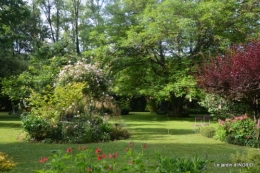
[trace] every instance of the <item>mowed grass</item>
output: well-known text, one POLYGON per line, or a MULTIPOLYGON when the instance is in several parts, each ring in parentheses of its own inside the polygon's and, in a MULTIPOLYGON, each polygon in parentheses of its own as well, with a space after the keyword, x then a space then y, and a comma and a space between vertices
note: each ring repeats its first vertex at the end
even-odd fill
MULTIPOLYGON (((208 165, 208 172, 217 173, 221 172, 225 173, 234 172, 240 172, 239 168, 216 167, 216 164, 227 163, 232 163, 230 160, 230 155, 236 153, 236 152, 245 153, 250 150, 257 152, 260 150, 246 147, 231 145, 209 138, 203 137, 198 133, 194 133, 192 129, 192 124, 194 124, 194 118, 176 118, 159 115, 155 115, 150 113, 140 113, 134 112, 119 118, 111 119, 111 123, 118 123, 129 131, 131 135, 130 139, 103 143, 79 144, 48 144, 27 142, 23 140, 23 133, 19 117, 10 115, 6 113, 0 113, 0 151, 7 153, 19 164, 10 172, 12 173, 27 173, 43 167, 43 164, 39 163, 39 159, 42 157, 48 157, 52 155, 50 150, 65 149, 71 147, 76 149, 80 146, 86 146, 93 150, 99 146, 103 152, 108 153, 118 152, 120 157, 124 154, 130 140, 134 142, 134 149, 140 152, 142 143, 146 143, 148 147, 145 151, 145 155, 149 158, 152 165, 155 158, 155 152, 159 151, 163 156, 190 157, 197 155, 204 158, 207 156, 209 160, 214 160, 214 162, 208 165)), ((119 156, 119 166, 127 162, 122 161, 119 156)), ((210 126, 216 127, 217 123, 213 121, 210 126)), ((154 173, 152 169, 150 173, 154 173)))

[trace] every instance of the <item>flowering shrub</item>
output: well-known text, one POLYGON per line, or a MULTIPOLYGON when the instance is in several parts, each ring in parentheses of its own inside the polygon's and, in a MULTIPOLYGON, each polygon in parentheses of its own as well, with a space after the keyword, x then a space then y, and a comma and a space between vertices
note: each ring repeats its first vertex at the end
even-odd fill
POLYGON ((239 145, 253 146, 258 143, 259 134, 259 130, 256 126, 253 120, 249 118, 247 114, 246 114, 242 116, 235 116, 231 119, 232 118, 226 118, 225 121, 219 119, 218 121, 220 125, 216 132, 215 138, 217 139, 224 140, 229 143, 239 145))
POLYGON ((68 83, 75 82, 87 82, 85 90, 84 89, 84 94, 88 95, 91 97, 95 98, 99 98, 103 96, 107 92, 110 81, 105 78, 104 72, 95 65, 93 65, 78 61, 78 62, 73 65, 66 65, 60 72, 58 76, 56 85, 60 85, 62 86, 68 83))
POLYGON ((107 173, 117 172, 120 173, 124 172, 135 173, 156 172, 161 173, 168 172, 172 172, 176 173, 180 172, 190 172, 197 173, 206 170, 207 164, 211 162, 207 159, 202 159, 196 156, 193 158, 189 158, 185 159, 169 157, 163 157, 157 152, 158 159, 155 163, 145 155, 148 146, 145 142, 141 146, 141 152, 136 152, 134 148, 134 143, 130 142, 128 147, 125 150, 125 154, 122 158, 117 152, 111 153, 105 153, 98 147, 94 150, 84 147, 79 146, 77 150, 73 148, 67 148, 66 151, 55 151, 53 156, 49 158, 45 157, 40 158, 40 162, 45 164, 45 168, 41 170, 37 170, 34 172, 43 173, 63 173, 67 172, 80 173, 86 172, 107 173))
POLYGON ((2 152, 0 152, 0 172, 10 171, 16 164, 12 159, 13 158, 8 158, 8 155, 2 152))

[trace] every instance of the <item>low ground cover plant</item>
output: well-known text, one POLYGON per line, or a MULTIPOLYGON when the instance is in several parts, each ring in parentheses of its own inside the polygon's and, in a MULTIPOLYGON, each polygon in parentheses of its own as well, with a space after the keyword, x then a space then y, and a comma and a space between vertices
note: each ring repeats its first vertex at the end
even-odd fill
POLYGON ((215 134, 214 138, 218 139, 219 140, 224 141, 228 143, 238 145, 255 147, 259 147, 259 129, 256 125, 254 121, 246 114, 242 116, 235 116, 232 118, 226 118, 225 121, 219 119, 218 121, 220 125, 219 126, 215 134))
POLYGON ((236 154, 231 154, 231 161, 234 163, 246 164, 250 166, 242 166, 241 172, 244 173, 255 173, 260 172, 260 166, 259 168, 260 162, 260 152, 258 151, 249 151, 245 154, 243 154, 239 152, 234 153, 236 154))
POLYGON ((6 153, 0 152, 0 172, 4 172, 9 171, 17 164, 13 161, 13 159, 9 157, 6 153))
POLYGON ((98 147, 94 150, 90 149, 86 147, 78 147, 78 149, 71 148, 67 148, 66 151, 54 151, 53 156, 48 158, 46 157, 39 158, 41 163, 45 164, 45 168, 41 170, 35 170, 35 172, 40 173, 50 173, 48 172, 56 173, 71 172, 75 173, 90 172, 102 173, 107 172, 111 173, 114 172, 130 172, 141 173, 148 172, 152 170, 158 173, 164 173, 166 172, 171 173, 191 172, 196 173, 205 171, 207 168, 207 164, 211 162, 207 158, 203 159, 197 156, 190 158, 184 158, 166 157, 162 156, 157 151, 157 160, 152 160, 147 157, 145 153, 150 151, 146 151, 149 146, 145 143, 142 144, 140 153, 135 151, 134 143, 130 142, 128 147, 125 150, 125 155, 123 156, 118 155, 118 152, 110 153, 105 153, 98 147))

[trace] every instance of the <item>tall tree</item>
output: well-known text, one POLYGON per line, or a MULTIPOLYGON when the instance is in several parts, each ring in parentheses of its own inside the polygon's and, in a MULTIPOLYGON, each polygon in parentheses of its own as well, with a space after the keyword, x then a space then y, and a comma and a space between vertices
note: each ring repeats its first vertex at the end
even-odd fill
POLYGON ((1 66, 0 73, 0 77, 3 77, 18 73, 21 68, 23 63, 20 62, 21 58, 20 54, 22 50, 25 35, 21 29, 21 25, 25 23, 30 15, 29 9, 25 2, 21 0, 4 0, 0 2, 0 59, 1 66))
POLYGON ((119 1, 113 0, 107 8, 108 14, 105 34, 101 39, 106 40, 106 45, 98 48, 96 54, 102 58, 100 62, 110 66, 110 70, 113 71, 115 80, 115 90, 122 93, 143 94, 161 100, 169 100, 173 108, 175 115, 180 115, 182 108, 184 99, 193 97, 196 92, 196 84, 191 74, 194 62, 199 60, 202 54, 206 55, 215 53, 223 50, 232 43, 244 42, 248 38, 253 37, 259 33, 258 20, 258 15, 259 6, 256 1, 247 1, 239 2, 235 0, 227 1, 185 1, 179 0, 173 1, 169 0, 161 1, 145 0, 137 1, 127 0, 119 1))

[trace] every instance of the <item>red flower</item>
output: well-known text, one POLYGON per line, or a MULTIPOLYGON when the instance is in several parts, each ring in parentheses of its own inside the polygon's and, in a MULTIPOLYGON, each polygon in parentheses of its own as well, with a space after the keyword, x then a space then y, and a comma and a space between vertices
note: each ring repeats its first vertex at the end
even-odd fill
POLYGON ((118 153, 116 153, 118 152, 114 153, 113 158, 114 158, 118 157, 118 153))
POLYGON ((145 142, 143 145, 143 148, 147 148, 147 144, 145 142))
POLYGON ((87 147, 86 146, 82 149, 87 150, 87 147))
POLYGON ((104 154, 100 155, 102 156, 102 160, 103 159, 107 156, 104 154))
POLYGON ((109 153, 108 158, 113 158, 113 155, 109 153))
POLYGON ((72 148, 67 148, 66 152, 68 153, 72 152, 72 148))
POLYGON ((43 163, 47 161, 49 159, 46 157, 44 157, 40 159, 40 162, 43 163))
POLYGON ((97 158, 97 160, 101 160, 102 159, 102 155, 98 155, 97 158))
POLYGON ((132 147, 133 146, 133 142, 129 142, 129 146, 132 147))
POLYGON ((89 166, 87 169, 87 172, 92 172, 92 170, 89 166))
POLYGON ((96 154, 99 154, 101 152, 100 148, 97 148, 95 151, 96 154))

